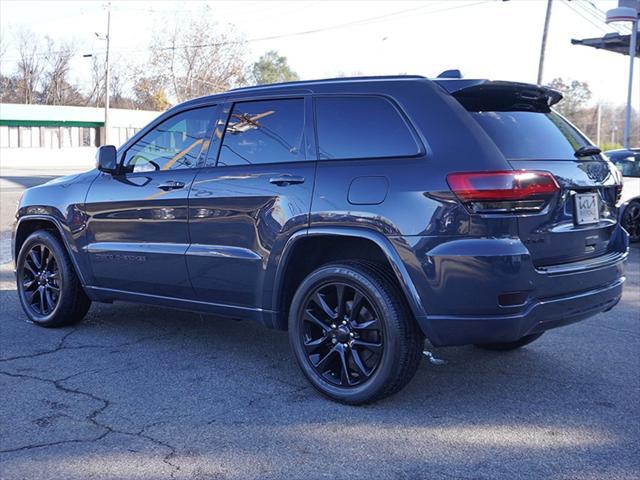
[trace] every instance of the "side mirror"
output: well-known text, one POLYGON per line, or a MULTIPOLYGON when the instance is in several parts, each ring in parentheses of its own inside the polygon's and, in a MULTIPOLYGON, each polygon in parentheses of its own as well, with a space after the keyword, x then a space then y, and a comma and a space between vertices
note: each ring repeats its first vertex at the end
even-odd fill
POLYGON ((117 154, 116 147, 112 145, 105 145, 98 148, 96 155, 96 165, 99 170, 106 173, 112 174, 116 173, 117 169, 117 154))

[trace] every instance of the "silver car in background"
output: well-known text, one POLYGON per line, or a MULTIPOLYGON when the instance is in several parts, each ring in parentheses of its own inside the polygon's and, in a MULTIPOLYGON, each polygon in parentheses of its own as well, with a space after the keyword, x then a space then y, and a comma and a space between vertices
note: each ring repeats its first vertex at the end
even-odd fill
POLYGON ((621 224, 629 234, 631 242, 640 242, 640 148, 631 148, 606 151, 605 155, 612 161, 622 174, 624 181, 620 203, 621 224))

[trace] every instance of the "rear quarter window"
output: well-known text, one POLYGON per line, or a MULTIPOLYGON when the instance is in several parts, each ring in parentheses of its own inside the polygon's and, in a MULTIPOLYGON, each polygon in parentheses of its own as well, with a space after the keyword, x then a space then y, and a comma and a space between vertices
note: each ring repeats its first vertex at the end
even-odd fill
POLYGON ((382 97, 358 97, 337 96, 333 97, 319 97, 315 99, 317 132, 320 159, 344 159, 401 157, 414 156, 420 153, 420 148, 406 121, 395 106, 388 100, 382 97))
POLYGON ((585 137, 560 115, 552 111, 547 113, 528 111, 475 111, 470 113, 490 137, 508 160, 576 160, 575 151, 581 147, 589 144, 585 137))

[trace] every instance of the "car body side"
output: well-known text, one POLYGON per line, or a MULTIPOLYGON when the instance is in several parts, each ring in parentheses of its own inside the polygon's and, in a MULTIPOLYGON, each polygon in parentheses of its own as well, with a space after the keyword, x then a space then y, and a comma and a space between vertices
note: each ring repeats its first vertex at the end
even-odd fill
MULTIPOLYGON (((344 250, 385 260, 423 332, 435 345, 456 345, 485 341, 511 341, 528 334, 571 322, 613 307, 620 298, 623 280, 623 266, 628 246, 623 230, 615 228, 608 255, 591 262, 575 262, 564 270, 560 268, 541 269, 534 265, 526 245, 518 238, 518 219, 486 216, 480 221, 456 201, 446 181, 447 174, 456 171, 503 170, 513 169, 489 137, 456 99, 436 83, 420 77, 412 78, 315 83, 233 91, 189 101, 166 112, 117 150, 119 156, 155 125, 178 112, 206 105, 228 106, 230 102, 302 96, 309 106, 320 96, 380 96, 392 103, 406 120, 419 146, 419 154, 398 158, 318 160, 316 131, 310 126, 308 165, 313 165, 313 183, 309 184, 311 199, 308 212, 280 208, 276 219, 272 206, 253 205, 252 218, 260 218, 260 249, 253 249, 257 257, 245 258, 236 249, 222 253, 237 256, 240 266, 252 261, 258 285, 250 302, 227 303, 224 298, 177 297, 99 288, 87 254, 93 240, 87 234, 87 227, 94 219, 86 207, 86 197, 96 179, 107 174, 95 171, 57 180, 25 191, 19 207, 14 238, 14 254, 34 222, 51 222, 63 239, 89 297, 96 301, 131 300, 254 320, 274 328, 286 329, 286 314, 292 289, 315 262, 330 254, 336 240, 344 250), (512 292, 525 293, 522 303, 500 306, 499 296, 512 292), (385 190, 371 199, 367 192, 385 190)), ((247 274, 245 269, 229 273, 229 282, 243 285, 238 276, 247 274)), ((200 164, 200 172, 228 168, 200 164)), ((134 278, 137 265, 122 263, 134 278)), ((246 206, 229 204, 228 211, 240 211, 246 206)), ((213 139, 208 154, 220 146, 213 139)), ((189 223, 194 213, 189 207, 189 223)))

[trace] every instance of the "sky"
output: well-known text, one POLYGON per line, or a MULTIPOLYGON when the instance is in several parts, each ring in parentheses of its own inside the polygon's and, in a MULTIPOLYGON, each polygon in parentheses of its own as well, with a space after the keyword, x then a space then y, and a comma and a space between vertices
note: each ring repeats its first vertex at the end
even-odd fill
MULTIPOLYGON (((149 45, 152 28, 169 24, 173 17, 193 13, 208 15, 221 25, 232 24, 247 41, 248 61, 254 61, 266 51, 274 49, 287 57, 290 65, 303 79, 324 78, 340 75, 416 74, 432 77, 447 69, 458 68, 466 78, 483 78, 529 82, 536 81, 541 38, 547 0, 533 0, 321 1, 219 1, 213 2, 139 1, 112 1, 111 33, 113 53, 135 61, 149 45)), ((615 7, 618 2, 611 0, 553 0, 543 84, 557 77, 587 81, 593 93, 593 101, 622 104, 626 101, 629 57, 571 44, 571 38, 599 37, 615 28, 603 22, 602 12, 615 7)), ((5 74, 12 70, 16 55, 10 44, 22 27, 58 39, 75 40, 79 49, 72 66, 74 79, 84 83, 90 76, 90 61, 81 54, 103 52, 105 42, 95 36, 106 32, 106 1, 58 1, 0 0, 0 35, 10 45, 0 67, 5 74)), ((636 61, 634 105, 640 106, 640 67, 636 61)))

